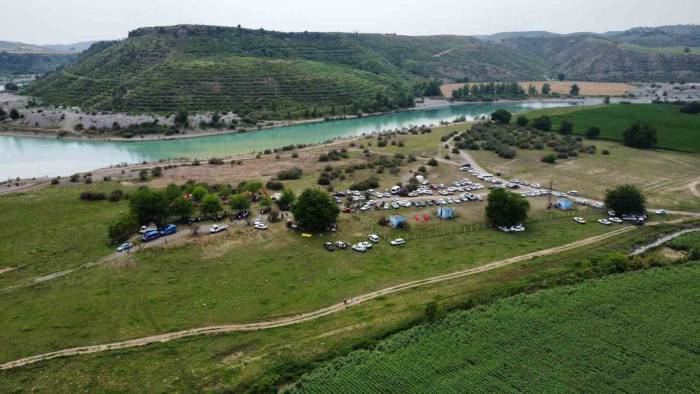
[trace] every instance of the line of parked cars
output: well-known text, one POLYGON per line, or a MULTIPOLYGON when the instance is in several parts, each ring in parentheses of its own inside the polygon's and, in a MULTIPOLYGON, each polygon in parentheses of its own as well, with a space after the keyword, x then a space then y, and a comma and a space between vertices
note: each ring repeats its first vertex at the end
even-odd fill
MULTIPOLYGON (((329 242, 325 242, 324 247, 326 250, 331 251, 350 248, 355 251, 362 253, 364 253, 371 249, 373 245, 379 243, 381 239, 378 234, 370 234, 367 241, 361 241, 355 244, 351 245, 343 241, 329 242)), ((389 242, 393 246, 400 246, 406 244, 406 240, 402 238, 398 238, 389 242)))

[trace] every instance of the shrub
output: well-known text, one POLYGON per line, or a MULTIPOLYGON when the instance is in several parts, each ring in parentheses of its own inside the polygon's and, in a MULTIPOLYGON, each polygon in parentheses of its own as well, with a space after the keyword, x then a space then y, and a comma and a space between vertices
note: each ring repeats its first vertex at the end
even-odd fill
POLYGON ((124 193, 122 190, 116 189, 111 192, 109 197, 109 201, 115 202, 119 201, 124 197, 124 193))
POLYGON ((512 116, 512 114, 508 111, 503 109, 499 109, 497 110, 491 114, 491 119, 496 122, 500 124, 506 124, 510 123, 512 116))
POLYGON ((610 155, 610 154, 609 150, 605 149, 606 150, 602 150, 601 154, 604 155, 610 155))
POLYGON ((300 179, 303 173, 302 169, 298 168, 294 168, 280 171, 277 175, 277 179, 282 180, 291 180, 300 179))
POLYGON ((350 189, 355 190, 363 191, 371 189, 374 189, 379 187, 379 185, 378 181, 376 177, 371 177, 367 179, 356 183, 350 186, 350 189))
POLYGON ((74 174, 70 176, 70 182, 78 182, 79 178, 79 175, 78 174, 74 174))
POLYGON ((151 176, 156 177, 160 177, 162 174, 162 167, 158 166, 151 169, 151 176))
POLYGON ((623 139, 624 145, 631 147, 642 149, 648 149, 653 147, 657 144, 656 129, 645 122, 636 122, 626 129, 623 134, 623 139))
POLYGON ((564 119, 560 122, 559 130, 560 134, 565 135, 569 135, 573 133, 573 128, 574 126, 572 122, 568 120, 564 119))
POLYGON ((528 124, 528 120, 526 116, 522 115, 519 115, 516 120, 516 124, 521 127, 526 127, 528 124))
POLYGON ((51 185, 58 185, 60 182, 58 177, 51 179, 51 185))
POLYGON ((680 108, 680 112, 688 114, 696 114, 700 113, 700 102, 692 102, 685 105, 680 108))
POLYGON ((108 230, 108 237, 111 244, 115 244, 120 243, 126 241, 131 234, 135 231, 138 225, 137 219, 133 215, 129 214, 125 214, 109 225, 108 230))
POLYGON ((548 154, 542 157, 541 162, 547 163, 550 164, 556 164, 557 157, 555 154, 551 153, 552 154, 548 154))
POLYGON ((266 184, 266 188, 270 190, 282 190, 285 188, 284 187, 283 183, 275 181, 268 181, 266 184))
POLYGON ((106 200, 108 196, 104 193, 100 192, 94 192, 87 191, 80 193, 79 198, 80 200, 89 201, 97 201, 106 200))
POLYGON ((601 130, 597 127, 589 127, 585 133, 585 137, 588 139, 594 140, 599 138, 601 130))
POLYGON ((209 164, 212 165, 223 165, 224 163, 223 159, 219 158, 210 158, 208 161, 209 164))
POLYGON ((531 124, 533 128, 544 131, 551 131, 552 126, 552 122, 548 115, 543 115, 534 119, 533 118, 532 124, 531 124))
POLYGON ((435 167, 436 166, 438 166, 438 162, 435 158, 431 158, 427 163, 427 165, 435 167))

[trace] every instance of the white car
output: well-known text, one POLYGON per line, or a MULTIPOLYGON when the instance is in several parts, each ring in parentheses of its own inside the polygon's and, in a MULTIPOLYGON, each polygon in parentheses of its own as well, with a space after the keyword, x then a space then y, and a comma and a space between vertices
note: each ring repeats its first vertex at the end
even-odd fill
POLYGON ((229 226, 226 224, 215 224, 210 227, 209 232, 212 234, 218 233, 228 229, 229 226))
POLYGON ((602 218, 598 220, 598 222, 604 225, 611 225, 612 223, 611 221, 607 219, 602 218))
POLYGON ((659 209, 654 212, 658 215, 664 215, 668 212, 667 211, 663 209, 659 209))
POLYGON ((378 243, 380 241, 380 237, 378 235, 374 234, 370 234, 368 237, 369 240, 374 243, 378 243))
POLYGON ((525 229, 524 225, 520 224, 513 226, 510 227, 510 231, 513 232, 524 232, 525 230, 525 229))
POLYGON ((497 228, 501 231, 507 233, 511 232, 511 229, 509 227, 503 226, 498 226, 497 228))
POLYGON ((394 246, 398 246, 406 244, 406 242, 404 239, 400 238, 390 241, 390 244, 394 246))
POLYGON ((574 196, 578 195, 578 191, 576 190, 571 190, 566 193, 569 195, 574 196))
POLYGON ((267 230, 268 228, 269 227, 265 224, 261 222, 254 224, 254 227, 259 230, 267 230))
POLYGON ((357 244, 358 245, 360 245, 367 249, 371 249, 372 247, 372 243, 366 241, 362 241, 357 244))
POLYGON ((578 223, 581 224, 586 224, 586 223, 585 219, 584 219, 580 217, 574 217, 573 220, 578 223))
POLYGON ((130 242, 126 242, 122 244, 117 248, 117 252, 122 252, 127 251, 133 247, 133 244, 130 242))
POLYGON ((608 221, 609 220, 611 222, 618 223, 622 223, 622 220, 620 218, 616 217, 609 217, 608 221))
POLYGON ((367 251, 367 249, 364 245, 358 244, 356 244, 352 246, 352 249, 355 251, 363 253, 367 251))

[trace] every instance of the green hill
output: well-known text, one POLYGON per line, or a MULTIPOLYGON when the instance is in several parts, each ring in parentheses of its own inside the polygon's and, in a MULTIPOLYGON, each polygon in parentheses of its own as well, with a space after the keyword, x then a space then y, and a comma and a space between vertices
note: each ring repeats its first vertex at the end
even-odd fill
POLYGON ((571 287, 542 291, 533 295, 517 296, 469 311, 452 313, 438 323, 424 324, 395 335, 380 343, 372 350, 361 350, 331 362, 305 376, 293 391, 304 393, 394 393, 533 392, 697 392, 700 388, 700 366, 697 362, 698 331, 696 317, 700 294, 697 290, 697 282, 700 278, 700 264, 696 262, 683 266, 617 275, 571 287))

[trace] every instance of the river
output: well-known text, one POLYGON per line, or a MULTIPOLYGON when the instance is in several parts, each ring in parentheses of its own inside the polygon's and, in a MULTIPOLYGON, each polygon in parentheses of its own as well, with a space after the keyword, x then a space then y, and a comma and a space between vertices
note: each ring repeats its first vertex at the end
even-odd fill
POLYGON ((451 121, 460 116, 470 120, 481 117, 501 108, 515 112, 564 106, 597 104, 601 101, 589 100, 585 102, 558 101, 554 102, 515 102, 464 104, 408 111, 351 119, 295 125, 245 133, 234 133, 194 138, 135 142, 92 141, 23 137, 0 136, 0 179, 65 176, 121 163, 131 163, 181 157, 197 158, 202 159, 261 151, 270 148, 278 148, 288 145, 319 143, 332 139, 350 137, 372 132, 393 130, 416 125, 437 124, 442 121, 451 121))

